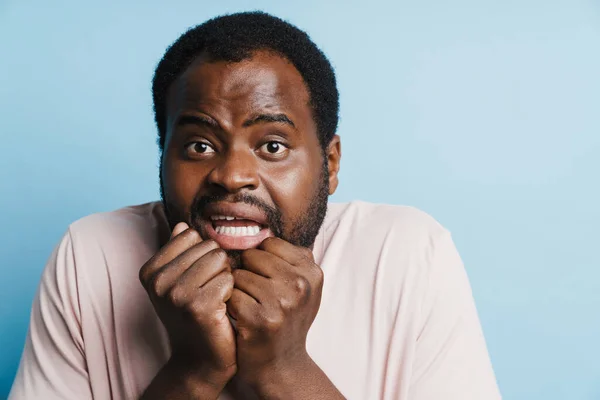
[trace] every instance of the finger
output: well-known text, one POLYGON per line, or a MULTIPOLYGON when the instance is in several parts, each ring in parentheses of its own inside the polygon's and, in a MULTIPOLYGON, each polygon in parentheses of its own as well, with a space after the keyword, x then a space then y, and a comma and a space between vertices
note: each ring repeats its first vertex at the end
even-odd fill
POLYGON ((195 230, 190 228, 181 233, 171 240, 164 246, 152 257, 148 260, 140 270, 139 277, 142 283, 146 285, 154 274, 154 273, 188 249, 202 241, 200 234, 195 230))
POLYGON ((178 222, 180 223, 176 224, 171 234, 170 239, 172 239, 184 231, 189 228, 188 224, 184 222, 178 222))
MULTIPOLYGON (((251 321, 255 321, 256 316, 259 312, 259 308, 260 306, 253 297, 242 291, 234 287, 227 303, 227 311, 229 315, 239 323, 240 321, 245 324, 247 324, 251 321)), ((250 323, 251 326, 255 325, 254 323, 250 323)))
POLYGON ((171 290, 172 286, 178 281, 185 272, 211 252, 219 248, 217 243, 212 240, 200 242, 182 253, 169 263, 160 268, 155 271, 154 275, 149 278, 148 283, 153 293, 157 296, 161 297, 171 290))
POLYGON ((199 259, 182 274, 178 276, 172 287, 169 294, 172 298, 175 297, 179 303, 187 303, 187 299, 196 295, 199 288, 201 288, 222 272, 231 271, 231 267, 227 255, 224 250, 217 248, 207 253, 206 255, 199 259))
POLYGON ((265 277, 249 271, 241 269, 233 270, 234 283, 234 287, 246 293, 256 300, 259 303, 265 303, 269 297, 273 295, 273 283, 271 279, 265 277))
POLYGON ((199 233, 192 228, 189 228, 184 231, 175 237, 159 250, 153 258, 153 262, 160 265, 166 264, 191 247, 203 241, 199 233))
POLYGON ((205 284, 202 288, 203 293, 203 297, 213 299, 217 299, 221 302, 227 302, 231 297, 232 293, 234 289, 234 280, 232 275, 230 271, 226 270, 221 272, 205 284))
POLYGON ((308 264, 306 263, 314 264, 314 257, 312 251, 307 248, 293 245, 286 241, 275 237, 271 237, 264 240, 258 247, 260 249, 277 256, 289 263, 296 266, 302 266, 308 264))
MULTIPOLYGON (((213 313, 216 307, 223 306, 231 297, 233 289, 233 277, 229 271, 223 271, 208 282, 201 290, 196 292, 197 294, 194 298, 190 299, 189 303, 185 304, 187 310, 196 316, 202 319, 212 313, 213 313)), ((176 300, 173 304, 177 304, 176 300)))
POLYGON ((286 271, 293 267, 286 262, 286 261, 279 257, 263 250, 253 249, 249 249, 242 252, 241 259, 242 268, 267 278, 276 278, 286 274, 286 271))

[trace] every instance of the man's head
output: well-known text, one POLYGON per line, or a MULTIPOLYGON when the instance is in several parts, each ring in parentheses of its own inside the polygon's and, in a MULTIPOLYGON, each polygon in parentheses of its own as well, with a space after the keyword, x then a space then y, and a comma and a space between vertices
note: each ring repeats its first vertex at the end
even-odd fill
POLYGON ((340 141, 336 134, 339 104, 334 72, 328 60, 304 32, 279 19, 263 13, 243 13, 215 18, 186 32, 167 51, 157 67, 153 82, 153 100, 161 154, 161 194, 171 227, 183 220, 197 229, 204 238, 212 238, 233 255, 244 249, 257 246, 266 236, 278 236, 296 245, 311 247, 326 213, 327 197, 336 190, 340 156, 340 141))

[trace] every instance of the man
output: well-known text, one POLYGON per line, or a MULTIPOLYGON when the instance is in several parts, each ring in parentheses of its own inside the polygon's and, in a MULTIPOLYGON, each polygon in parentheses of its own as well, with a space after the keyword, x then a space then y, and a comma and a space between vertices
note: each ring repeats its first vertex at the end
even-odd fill
POLYGON ((215 18, 187 32, 170 47, 157 67, 153 83, 153 99, 161 153, 161 201, 88 217, 73 223, 48 263, 33 307, 30 330, 10 399, 191 399, 327 399, 476 400, 500 398, 465 272, 448 232, 426 215, 412 208, 356 203, 327 205, 328 196, 337 189, 341 154, 340 139, 337 135, 338 97, 334 73, 328 61, 303 31, 264 13, 244 13, 215 18))

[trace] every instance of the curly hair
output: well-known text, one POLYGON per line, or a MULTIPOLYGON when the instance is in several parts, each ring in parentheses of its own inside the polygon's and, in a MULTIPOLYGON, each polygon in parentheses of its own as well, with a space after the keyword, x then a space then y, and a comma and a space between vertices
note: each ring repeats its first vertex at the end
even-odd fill
POLYGON ((339 99, 334 70, 323 52, 316 46, 305 32, 283 20, 263 12, 243 12, 216 17, 190 29, 178 38, 166 51, 155 71, 152 87, 155 120, 159 135, 158 142, 161 152, 164 148, 166 129, 167 94, 170 86, 200 54, 204 53, 210 56, 211 60, 219 61, 236 62, 251 58, 254 52, 262 50, 271 51, 285 58, 292 63, 302 76, 310 97, 310 105, 312 109, 320 144, 324 150, 335 134, 338 125, 339 99))

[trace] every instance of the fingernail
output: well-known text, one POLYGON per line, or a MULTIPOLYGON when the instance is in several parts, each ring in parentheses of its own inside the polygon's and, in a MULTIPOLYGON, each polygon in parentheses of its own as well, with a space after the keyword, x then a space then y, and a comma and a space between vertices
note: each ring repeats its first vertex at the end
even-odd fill
POLYGON ((190 227, 184 222, 179 222, 174 228, 171 235, 171 238, 173 238, 178 235, 190 227))

